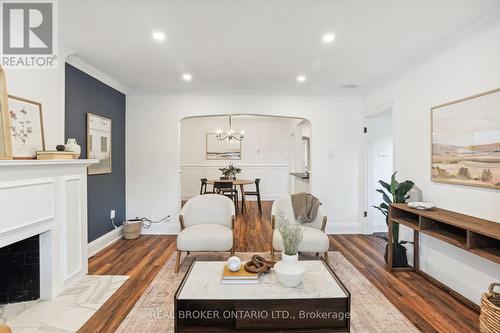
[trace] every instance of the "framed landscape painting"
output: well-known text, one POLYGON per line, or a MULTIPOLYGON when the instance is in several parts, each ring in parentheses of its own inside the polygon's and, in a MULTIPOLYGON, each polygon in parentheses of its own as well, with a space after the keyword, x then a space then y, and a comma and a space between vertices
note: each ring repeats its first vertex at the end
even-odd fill
POLYGON ((432 108, 432 181, 473 186, 500 189, 500 89, 491 91, 432 108))
POLYGON ((99 162, 88 167, 88 174, 91 175, 111 173, 112 171, 112 147, 111 143, 112 133, 112 123, 111 119, 89 113, 87 115, 87 159, 98 159, 99 162))
POLYGON ((206 160, 241 160, 241 142, 234 140, 233 141, 223 140, 222 141, 218 140, 215 133, 206 133, 206 160))

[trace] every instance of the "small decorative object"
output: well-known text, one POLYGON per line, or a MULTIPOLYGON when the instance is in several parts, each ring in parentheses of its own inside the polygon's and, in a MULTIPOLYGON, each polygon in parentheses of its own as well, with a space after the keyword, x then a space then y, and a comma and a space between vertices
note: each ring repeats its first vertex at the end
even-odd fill
POLYGON ((241 260, 237 256, 233 256, 229 258, 226 264, 226 265, 231 272, 235 272, 240 270, 241 266, 241 260))
POLYGON ((225 140, 220 142, 217 138, 217 133, 206 133, 206 160, 241 160, 241 142, 235 140, 231 141, 225 140))
POLYGON ((431 203, 423 202, 408 202, 408 205, 409 207, 421 210, 428 210, 433 208, 435 206, 431 203))
POLYGON ((130 240, 135 239, 139 237, 141 232, 143 219, 133 219, 131 220, 127 220, 123 222, 123 235, 125 239, 130 240))
POLYGON ((36 159, 36 152, 45 150, 43 123, 42 114, 42 107, 40 103, 19 97, 8 95, 9 111, 11 130, 11 134, 12 150, 14 159, 36 159))
POLYGON ((258 255, 253 255, 250 261, 246 262, 244 267, 247 272, 256 273, 268 273, 273 266, 274 268, 275 262, 266 260, 262 256, 258 255))
POLYGON ((295 287, 302 283, 304 277, 305 269, 298 261, 298 249, 303 237, 303 230, 301 225, 295 222, 289 222, 289 220, 285 218, 283 213, 279 212, 278 216, 281 223, 279 229, 283 242, 282 260, 277 262, 274 267, 274 270, 281 284, 286 287, 295 287))
POLYGON ((8 103, 7 88, 6 83, 5 74, 2 67, 0 65, 0 159, 12 159, 11 129, 10 124, 8 103))
POLYGON ((57 145, 56 148, 57 151, 65 151, 65 145, 57 145))
MULTIPOLYGON (((378 206, 372 206, 382 212, 386 218, 386 222, 388 225, 388 213, 389 205, 393 203, 405 203, 409 197, 408 193, 415 184, 411 181, 407 180, 401 183, 396 180, 396 172, 393 173, 390 184, 381 180, 378 182, 384 189, 377 189, 377 192, 381 193, 383 197, 384 203, 382 203, 378 206)), ((403 245, 407 243, 413 243, 411 242, 399 240, 399 223, 393 223, 393 230, 391 231, 393 235, 393 267, 406 267, 408 266, 407 262, 406 249, 403 245)), ((384 257, 387 263, 387 253, 388 247, 387 245, 384 257)), ((382 237, 387 241, 388 241, 387 237, 382 237)))
POLYGON ((79 158, 81 153, 81 148, 79 144, 78 146, 76 139, 72 138, 68 138, 67 142, 64 147, 65 147, 65 151, 72 152, 73 152, 74 158, 77 159, 79 158))
POLYGON ((61 160, 74 159, 74 156, 72 152, 60 151, 38 151, 37 154, 37 159, 40 160, 61 160))
POLYGON ((448 103, 432 108, 432 181, 437 182, 500 189, 500 89, 498 89, 448 103))
POLYGON ((492 283, 489 287, 488 292, 483 294, 481 298, 481 312, 479 320, 480 324, 480 333, 495 333, 500 332, 500 293, 494 291, 494 287, 500 287, 500 283, 492 283))
POLYGON ((236 179, 236 175, 240 173, 241 173, 241 168, 236 167, 231 163, 229 163, 229 166, 224 168, 222 168, 218 169, 222 172, 223 176, 227 179, 236 179))
POLYGON ((408 201, 411 202, 422 202, 423 198, 422 191, 417 185, 414 185, 410 190, 408 196, 409 194, 409 198, 408 201))
POLYGON ((87 116, 87 159, 98 159, 99 162, 88 167, 88 174, 90 175, 110 173, 112 172, 112 144, 111 140, 112 136, 112 123, 111 119, 88 113, 87 116))

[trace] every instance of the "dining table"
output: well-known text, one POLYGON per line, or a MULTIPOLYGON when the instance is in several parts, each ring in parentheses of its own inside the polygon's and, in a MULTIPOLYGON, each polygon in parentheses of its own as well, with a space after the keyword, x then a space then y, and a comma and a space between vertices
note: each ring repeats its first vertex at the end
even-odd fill
POLYGON ((206 184, 213 185, 214 185, 214 182, 230 182, 234 185, 240 187, 241 196, 242 200, 242 212, 247 209, 246 208, 245 188, 245 185, 248 185, 255 184, 255 180, 240 179, 236 179, 232 180, 226 179, 220 180, 222 179, 208 179, 206 184))

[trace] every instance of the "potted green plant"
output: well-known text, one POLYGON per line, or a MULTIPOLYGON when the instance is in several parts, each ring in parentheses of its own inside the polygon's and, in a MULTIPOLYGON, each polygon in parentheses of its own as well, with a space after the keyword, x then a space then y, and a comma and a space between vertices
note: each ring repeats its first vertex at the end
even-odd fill
MULTIPOLYGON (((379 179, 379 184, 384 188, 375 190, 381 194, 384 202, 377 206, 372 206, 383 213, 386 219, 386 223, 388 226, 389 212, 389 205, 393 203, 405 203, 409 197, 408 193, 414 185, 414 182, 407 180, 401 183, 396 180, 396 172, 393 173, 390 183, 380 180, 379 179)), ((399 240, 399 223, 393 223, 392 233, 393 247, 393 267, 408 267, 406 249, 403 245, 410 242, 399 240)), ((386 247, 384 258, 387 264, 387 254, 389 243, 386 247)), ((388 241, 387 237, 382 237, 387 241, 388 241)))
POLYGON ((229 179, 236 179, 236 175, 240 173, 241 173, 241 168, 236 167, 231 163, 229 163, 228 167, 221 168, 219 169, 222 173, 224 178, 229 179))
POLYGON ((278 216, 279 232, 282 238, 283 248, 281 260, 276 263, 274 267, 274 270, 279 281, 284 287, 295 287, 302 283, 305 272, 305 267, 301 265, 298 259, 298 250, 303 238, 303 230, 302 225, 294 221, 290 222, 288 218, 286 218, 283 212, 279 211, 278 216))

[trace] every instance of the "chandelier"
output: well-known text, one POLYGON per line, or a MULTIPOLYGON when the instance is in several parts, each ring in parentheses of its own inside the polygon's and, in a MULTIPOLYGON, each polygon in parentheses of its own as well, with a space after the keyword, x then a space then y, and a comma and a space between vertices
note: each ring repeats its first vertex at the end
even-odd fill
POLYGON ((232 128, 232 118, 233 117, 229 116, 229 130, 225 133, 220 129, 219 128, 216 132, 216 137, 219 141, 223 141, 226 140, 230 142, 236 141, 240 142, 243 140, 245 132, 243 130, 238 133, 234 133, 233 129, 232 128))

